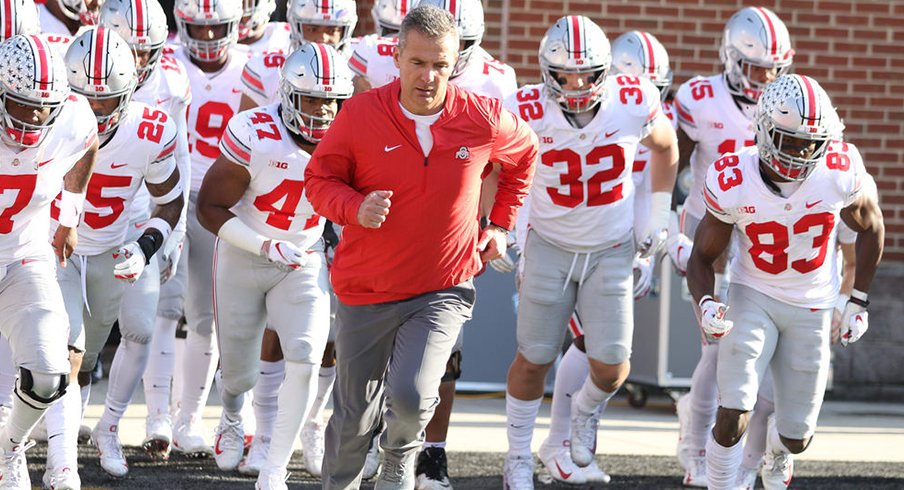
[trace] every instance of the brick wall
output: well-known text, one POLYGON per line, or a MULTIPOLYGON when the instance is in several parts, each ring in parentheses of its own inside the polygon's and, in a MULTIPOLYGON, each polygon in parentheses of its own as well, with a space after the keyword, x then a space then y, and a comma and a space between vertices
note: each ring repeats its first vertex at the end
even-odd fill
MULTIPOLYGON (((904 1, 762 0, 759 4, 772 8, 787 24, 797 53, 795 60, 796 72, 816 77, 829 93, 846 122, 848 139, 859 146, 870 171, 877 179, 887 231, 885 262, 904 263, 904 107, 904 30, 893 28, 904 25, 904 1)), ((540 39, 548 27, 563 14, 587 15, 602 27, 611 40, 629 30, 648 30, 668 48, 677 85, 694 75, 721 72, 718 48, 724 23, 736 10, 749 3, 733 0, 613 0, 606 1, 537 0, 484 0, 487 28, 483 44, 488 51, 512 65, 518 73, 519 83, 539 82, 537 51, 540 39)), ((369 9, 373 0, 358 0, 360 34, 374 31, 369 9)))

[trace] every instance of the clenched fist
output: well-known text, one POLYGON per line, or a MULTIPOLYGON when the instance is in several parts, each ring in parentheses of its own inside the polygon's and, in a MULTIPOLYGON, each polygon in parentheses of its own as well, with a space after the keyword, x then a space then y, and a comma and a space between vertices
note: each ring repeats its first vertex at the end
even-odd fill
POLYGON ((394 192, 387 190, 379 190, 369 193, 359 207, 357 215, 358 222, 360 226, 373 229, 380 228, 388 215, 391 204, 390 199, 394 192))

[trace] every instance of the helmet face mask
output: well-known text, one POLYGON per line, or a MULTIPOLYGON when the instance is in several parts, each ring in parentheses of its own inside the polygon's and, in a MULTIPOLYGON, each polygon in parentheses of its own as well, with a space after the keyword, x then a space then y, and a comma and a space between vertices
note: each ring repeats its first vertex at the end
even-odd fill
POLYGON ((7 145, 23 147, 35 147, 41 143, 54 123, 69 95, 69 87, 63 62, 41 37, 33 35, 28 36, 18 35, 0 43, 0 137, 7 145))
POLYGON ((786 26, 771 10, 760 7, 746 7, 735 13, 726 24, 720 49, 720 57, 723 63, 726 81, 731 94, 744 99, 750 103, 756 103, 769 80, 755 74, 774 69, 776 78, 788 72, 793 61, 794 51, 791 47, 791 40, 786 26))
POLYGON ((275 0, 243 0, 243 15, 240 21, 239 30, 239 41, 254 36, 258 30, 263 28, 269 21, 271 16, 276 8, 276 4, 275 0))
POLYGON ((612 60, 610 44, 602 30, 588 18, 581 16, 566 16, 558 20, 547 32, 540 44, 539 57, 543 82, 548 95, 555 100, 564 111, 571 113, 579 113, 593 110, 605 97, 605 81, 609 73, 612 60), (585 86, 579 89, 570 89, 561 83, 564 74, 588 74, 585 86))
POLYGON ((158 66, 168 34, 168 29, 163 9, 156 0, 107 0, 101 9, 99 20, 99 24, 109 29, 114 30, 130 45, 135 57, 138 86, 142 85, 150 76, 158 66))
POLYGON ((458 59, 452 74, 451 78, 457 77, 467 68, 470 57, 480 44, 485 31, 484 13, 482 4, 480 0, 460 0, 456 1, 442 0, 421 0, 417 3, 417 7, 429 5, 449 11, 455 19, 458 29, 460 47, 458 59))
POLYGON ((282 77, 279 88, 281 117, 288 130, 313 144, 319 143, 330 126, 343 101, 351 96, 354 90, 351 73, 343 56, 331 46, 309 42, 291 54, 286 60, 282 70, 282 77), (332 111, 324 107, 323 101, 312 101, 311 98, 336 100, 336 109, 332 111))
MULTIPOLYGON (((355 0, 294 0, 290 3, 287 13, 287 20, 290 26, 290 42, 292 51, 309 42, 305 38, 305 26, 309 25, 318 26, 329 26, 338 27, 342 29, 338 42, 330 44, 335 48, 340 51, 346 48, 358 21, 355 0)), ((315 40, 312 42, 319 42, 322 40, 315 40)))
POLYGON ((841 137, 844 127, 828 96, 815 80, 808 77, 796 75, 784 75, 766 88, 758 103, 755 118, 757 147, 761 161, 783 179, 789 181, 804 181, 822 161, 831 142, 841 137))
POLYGON ((56 0, 64 16, 73 21, 77 21, 86 26, 92 26, 98 24, 99 11, 103 4, 103 0, 96 0, 89 10, 86 0, 56 0))
POLYGON ((74 40, 67 53, 65 59, 69 83, 73 91, 86 97, 94 110, 100 136, 108 135, 114 132, 127 109, 137 82, 134 58, 126 41, 112 30, 101 27, 86 31, 74 40), (97 59, 96 53, 102 53, 101 61, 97 59))
POLYGON ((239 24, 243 14, 242 0, 177 0, 175 12, 177 28, 180 40, 194 60, 202 62, 218 62, 223 60, 227 57, 229 49, 237 43, 239 35, 239 24))
POLYGON ((612 64, 613 74, 622 74, 648 78, 659 90, 663 103, 668 95, 673 79, 673 72, 670 66, 669 58, 666 48, 650 33, 639 31, 631 31, 618 37, 612 44, 612 64))

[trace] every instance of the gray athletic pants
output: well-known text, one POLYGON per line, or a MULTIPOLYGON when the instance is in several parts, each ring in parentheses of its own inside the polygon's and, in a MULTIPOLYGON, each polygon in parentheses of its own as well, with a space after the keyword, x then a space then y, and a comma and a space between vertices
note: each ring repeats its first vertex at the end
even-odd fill
POLYGON ((339 303, 337 314, 338 327, 336 340, 337 378, 333 394, 334 411, 326 430, 326 448, 323 466, 323 489, 358 489, 361 483, 363 466, 371 438, 381 418, 382 398, 386 395, 385 429, 380 443, 387 459, 409 463, 405 468, 413 482, 413 457, 423 443, 424 431, 439 401, 438 388, 448 360, 462 325, 471 317, 476 295, 472 279, 455 286, 404 300, 373 305, 351 306, 339 303))

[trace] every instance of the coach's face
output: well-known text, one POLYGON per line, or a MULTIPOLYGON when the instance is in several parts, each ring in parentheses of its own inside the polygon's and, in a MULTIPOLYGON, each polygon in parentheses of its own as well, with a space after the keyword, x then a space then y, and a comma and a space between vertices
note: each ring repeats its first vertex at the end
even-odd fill
POLYGON ((414 30, 407 33, 404 43, 394 53, 395 62, 400 71, 401 95, 401 103, 409 111, 418 115, 429 115, 437 113, 442 109, 450 76, 456 63, 458 55, 458 35, 450 34, 434 40, 414 30))

